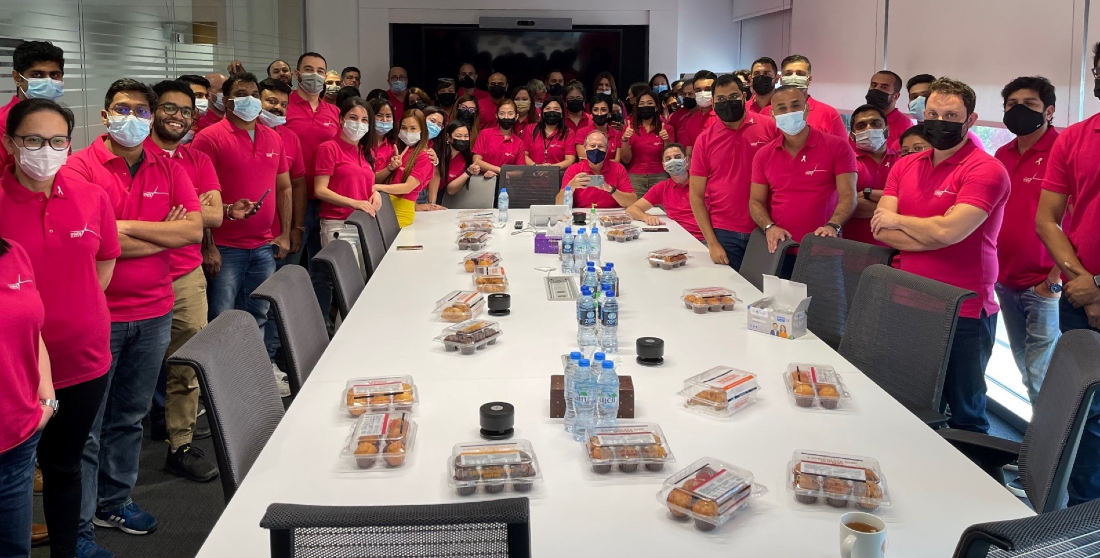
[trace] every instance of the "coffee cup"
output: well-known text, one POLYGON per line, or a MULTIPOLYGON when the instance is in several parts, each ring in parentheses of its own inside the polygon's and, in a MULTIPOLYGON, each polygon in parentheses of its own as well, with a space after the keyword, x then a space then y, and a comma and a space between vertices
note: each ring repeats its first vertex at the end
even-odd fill
POLYGON ((840 522, 840 552, 841 558, 882 558, 886 557, 887 543, 886 525, 881 519, 871 514, 860 512, 852 512, 842 515, 840 522))

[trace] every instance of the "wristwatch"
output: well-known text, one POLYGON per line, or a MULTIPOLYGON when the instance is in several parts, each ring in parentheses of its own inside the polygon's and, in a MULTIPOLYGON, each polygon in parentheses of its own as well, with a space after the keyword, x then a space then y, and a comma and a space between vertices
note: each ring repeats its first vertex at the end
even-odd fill
POLYGON ((868 201, 872 201, 872 197, 873 189, 870 187, 863 189, 863 197, 868 201))
POLYGON ((763 230, 765 233, 771 228, 777 225, 773 222, 763 228, 763 230))
POLYGON ((834 228, 836 232, 836 234, 840 235, 842 229, 841 225, 831 222, 829 222, 825 225, 834 228))
POLYGON ((610 187, 609 194, 613 194, 612 195, 618 191, 618 189, 616 185, 610 185, 610 187))
POLYGON ((1043 281, 1045 284, 1052 293, 1058 294, 1063 291, 1063 285, 1059 283, 1055 283, 1047 279, 1043 281))
POLYGON ((1099 288, 1100 288, 1100 275, 1097 275, 1093 277, 1094 284, 1099 288))
POLYGON ((54 399, 39 399, 40 405, 41 405, 50 407, 53 411, 53 415, 55 416, 58 414, 59 406, 59 401, 54 399))

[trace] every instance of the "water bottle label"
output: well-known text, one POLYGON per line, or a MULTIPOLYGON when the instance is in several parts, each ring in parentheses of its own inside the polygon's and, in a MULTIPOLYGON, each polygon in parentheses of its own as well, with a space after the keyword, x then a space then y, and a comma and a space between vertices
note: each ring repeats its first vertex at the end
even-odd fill
POLYGON ((575 394, 574 399, 575 405, 579 406, 583 406, 595 403, 593 395, 590 391, 582 389, 578 389, 575 394))
POLYGON ((594 310, 582 311, 579 317, 580 321, 580 325, 588 327, 589 326, 595 326, 596 322, 596 314, 594 310))
POLYGON ((614 393, 606 394, 601 393, 599 400, 599 405, 603 407, 611 407, 617 405, 618 397, 618 393, 614 393))
POLYGON ((574 248, 573 244, 562 243, 562 250, 563 254, 573 254, 574 252, 574 248))
POLYGON ((617 312, 605 312, 603 314, 601 324, 605 327, 617 327, 617 312))

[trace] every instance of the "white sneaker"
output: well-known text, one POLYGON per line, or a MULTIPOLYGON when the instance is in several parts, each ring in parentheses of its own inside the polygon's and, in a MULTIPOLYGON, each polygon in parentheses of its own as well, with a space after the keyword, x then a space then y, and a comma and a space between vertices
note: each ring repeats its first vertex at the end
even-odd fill
POLYGON ((291 395, 288 378, 287 374, 280 369, 274 361, 272 364, 272 368, 278 387, 280 397, 287 397, 291 395))

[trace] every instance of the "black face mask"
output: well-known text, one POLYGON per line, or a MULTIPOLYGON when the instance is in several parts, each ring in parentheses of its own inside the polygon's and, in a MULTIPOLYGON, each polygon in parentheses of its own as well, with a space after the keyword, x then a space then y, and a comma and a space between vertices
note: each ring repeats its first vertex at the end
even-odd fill
POLYGON ((929 143, 934 149, 942 151, 956 147, 964 138, 962 123, 939 120, 924 120, 923 125, 924 132, 929 138, 929 143))
POLYGON ((752 80, 751 89, 758 95, 768 95, 775 89, 774 78, 764 75, 754 76, 752 80))
POLYGON ((563 119, 563 113, 556 111, 552 111, 548 112, 543 112, 541 116, 542 121, 547 125, 555 126, 561 123, 563 119))
POLYGON ((548 86, 548 94, 551 96, 559 96, 562 94, 563 86, 562 84, 552 84, 548 86))
POLYGON ((650 106, 644 107, 637 107, 636 112, 637 116, 644 121, 645 120, 653 119, 656 115, 656 107, 650 106))
POLYGON ((473 88, 476 82, 473 77, 469 76, 463 76, 458 81, 459 85, 463 88, 473 88))
POLYGON ((610 114, 598 114, 600 115, 592 114, 591 118, 594 124, 601 126, 605 125, 609 120, 610 114))
POLYGON ((621 112, 617 113, 613 112, 610 115, 610 121, 614 123, 621 123, 624 121, 624 117, 621 112))
POLYGON ((440 106, 445 107, 451 107, 455 103, 456 97, 455 93, 446 92, 437 94, 437 102, 440 106))
POLYGON ((693 109, 697 107, 697 100, 693 97, 684 97, 683 102, 682 108, 689 110, 693 109))
POLYGON ((497 123, 500 129, 507 131, 512 129, 516 122, 516 118, 508 118, 504 119, 498 118, 497 123))
POLYGON ((412 107, 422 111, 426 109, 427 108, 427 104, 421 101, 420 101, 413 103, 412 107))
POLYGON ((745 114, 745 104, 744 100, 729 100, 715 103, 714 108, 715 113, 723 122, 730 123, 739 121, 745 114))
POLYGON ((467 151, 470 147, 470 140, 451 140, 451 147, 456 151, 467 151))
POLYGON ((568 99, 566 103, 568 110, 573 113, 578 113, 584 111, 584 103, 583 99, 568 99))
POLYGON ((1009 131, 1018 136, 1022 136, 1030 134, 1040 129, 1046 120, 1045 116, 1042 112, 1037 112, 1023 105, 1017 105, 1005 112, 1003 121, 1009 131))
POLYGON ((1099 99, 1100 99, 1100 79, 1096 79, 1094 82, 1094 96, 1099 99))
POLYGON ((503 98, 506 94, 507 90, 506 86, 500 85, 491 85, 488 90, 492 98, 497 99, 503 98))
POLYGON ((459 110, 456 114, 457 119, 468 125, 472 124, 476 118, 476 114, 474 112, 465 110, 459 110))
POLYGON ((680 106, 677 104, 672 104, 667 107, 668 113, 670 114, 680 109, 680 106))
POLYGON ((878 89, 870 89, 865 97, 867 104, 869 104, 885 111, 889 105, 889 99, 890 95, 878 89))

